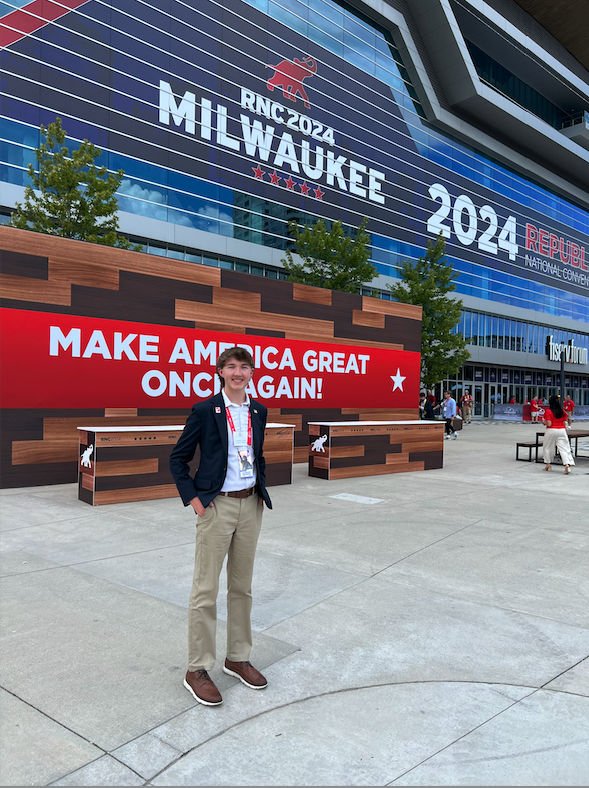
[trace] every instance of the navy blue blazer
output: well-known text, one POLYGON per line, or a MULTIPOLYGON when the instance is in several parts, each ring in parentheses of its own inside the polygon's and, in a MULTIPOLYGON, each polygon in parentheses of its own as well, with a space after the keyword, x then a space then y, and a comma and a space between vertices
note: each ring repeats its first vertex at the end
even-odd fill
MULTIPOLYGON (((228 443, 227 419, 223 395, 221 393, 194 405, 183 432, 170 456, 170 469, 185 507, 196 495, 205 507, 218 495, 224 483, 227 471, 228 443), (200 463, 194 479, 190 476, 188 463, 193 459, 198 444, 200 447, 200 463)), ((263 455, 263 445, 267 414, 266 406, 250 398, 250 406, 254 459, 257 475, 257 491, 268 507, 273 507, 265 485, 265 459, 263 455)))

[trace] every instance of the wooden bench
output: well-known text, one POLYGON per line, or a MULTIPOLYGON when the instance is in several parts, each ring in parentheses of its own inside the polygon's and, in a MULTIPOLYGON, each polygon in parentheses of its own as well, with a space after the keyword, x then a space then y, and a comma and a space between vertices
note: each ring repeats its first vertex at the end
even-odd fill
POLYGON ((536 453, 534 461, 537 462, 538 453, 538 449, 542 446, 542 442, 535 441, 537 442, 520 442, 516 443, 516 460, 523 461, 532 462, 532 452, 535 448, 536 453), (528 449, 528 458, 520 458, 519 455, 520 448, 524 448, 528 449))

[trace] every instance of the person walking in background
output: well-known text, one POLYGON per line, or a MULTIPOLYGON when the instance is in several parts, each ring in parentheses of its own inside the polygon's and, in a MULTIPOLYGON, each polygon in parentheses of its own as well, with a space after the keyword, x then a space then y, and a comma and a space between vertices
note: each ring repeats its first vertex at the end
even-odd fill
POLYGON ((419 404, 419 419, 425 419, 425 409, 426 397, 425 393, 422 392, 420 395, 419 404))
POLYGON ((433 405, 430 399, 426 397, 424 401, 424 414, 423 418, 426 420, 435 420, 435 410, 439 410, 439 405, 435 405, 434 409, 435 399, 433 405))
POLYGON ((248 662, 252 646, 251 615, 251 586, 256 547, 262 520, 263 504, 273 508, 265 486, 265 463, 263 445, 267 414, 266 406, 249 398, 245 390, 253 375, 254 363, 250 353, 240 346, 224 350, 217 360, 216 370, 221 382, 221 393, 194 405, 183 432, 170 456, 170 468, 184 506, 191 505, 198 516, 197 524, 195 568, 188 614, 189 642, 189 664, 183 685, 199 703, 210 706, 221 704, 222 697, 208 673, 216 659, 216 607, 220 574, 224 560, 227 555, 227 656, 222 671, 238 678, 251 689, 262 689, 267 686, 266 678, 248 662), (200 465, 193 479, 190 475, 188 463, 193 459, 196 447, 200 445, 200 465))
POLYGON ((538 403, 535 394, 530 401, 530 414, 532 423, 538 423, 538 409, 539 411, 538 403))
POLYGON ((571 397, 569 392, 566 396, 562 406, 564 411, 566 412, 568 421, 567 428, 571 429, 570 428, 572 424, 572 416, 575 408, 575 404, 571 397))
POLYGON ((456 415, 456 402, 452 397, 450 391, 444 391, 444 400, 442 404, 443 408, 443 416, 445 419, 445 430, 446 434, 445 439, 449 439, 451 436, 454 441, 457 437, 457 433, 453 426, 453 422, 456 415))
POLYGON ((545 409, 543 416, 543 422, 546 428, 543 441, 543 457, 545 465, 544 471, 551 471, 551 465, 557 446, 564 466, 564 474, 570 474, 570 466, 575 464, 565 426, 568 419, 567 413, 562 409, 559 396, 551 396, 549 402, 549 408, 545 409))
POLYGON ((465 424, 471 424, 471 416, 473 404, 473 399, 468 389, 466 389, 461 399, 461 403, 463 422, 465 424))

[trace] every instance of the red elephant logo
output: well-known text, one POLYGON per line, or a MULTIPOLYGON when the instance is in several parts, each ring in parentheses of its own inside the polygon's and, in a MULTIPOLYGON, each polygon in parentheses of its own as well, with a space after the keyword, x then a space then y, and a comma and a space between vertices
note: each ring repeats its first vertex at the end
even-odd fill
POLYGON ((297 94, 303 99, 306 108, 310 108, 308 96, 304 88, 303 83, 304 79, 315 74, 317 70, 317 65, 315 60, 310 57, 306 57, 302 62, 296 58, 292 61, 286 60, 281 61, 277 66, 267 66, 274 69, 274 75, 267 82, 267 87, 271 92, 275 88, 282 88, 284 97, 296 102, 297 94))

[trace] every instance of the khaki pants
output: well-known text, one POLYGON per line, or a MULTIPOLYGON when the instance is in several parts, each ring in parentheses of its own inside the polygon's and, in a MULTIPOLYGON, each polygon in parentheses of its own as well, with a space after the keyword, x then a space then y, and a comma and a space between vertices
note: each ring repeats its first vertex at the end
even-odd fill
POLYGON ((462 412, 464 423, 471 423, 471 420, 472 406, 464 405, 462 407, 462 412))
POLYGON ((252 645, 252 638, 250 618, 252 602, 251 589, 255 552, 262 520, 263 507, 258 502, 258 495, 254 494, 241 500, 220 495, 215 498, 213 507, 207 507, 205 515, 197 521, 195 568, 189 604, 189 671, 201 669, 209 670, 214 666, 216 655, 216 628, 217 608, 216 603, 219 587, 219 577, 225 557, 227 555, 227 658, 232 661, 249 661, 252 645))
POLYGON ((558 449, 564 466, 565 465, 575 465, 574 459, 571 450, 568 435, 566 429, 561 429, 547 428, 543 437, 543 458, 546 465, 551 464, 554 457, 556 446, 558 449))

